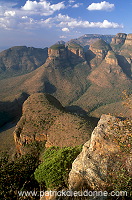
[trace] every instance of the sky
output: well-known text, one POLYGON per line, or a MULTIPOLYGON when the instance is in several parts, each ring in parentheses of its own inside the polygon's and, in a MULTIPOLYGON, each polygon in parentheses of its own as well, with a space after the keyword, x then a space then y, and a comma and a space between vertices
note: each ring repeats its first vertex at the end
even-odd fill
POLYGON ((110 0, 106 1, 94 0, 95 1, 87 0, 49 0, 0 0, 0 50, 3 50, 13 46, 31 46, 41 48, 49 47, 58 41, 62 40, 67 41, 71 39, 77 38, 85 34, 110 34, 114 35, 118 33, 132 33, 132 0, 110 0))

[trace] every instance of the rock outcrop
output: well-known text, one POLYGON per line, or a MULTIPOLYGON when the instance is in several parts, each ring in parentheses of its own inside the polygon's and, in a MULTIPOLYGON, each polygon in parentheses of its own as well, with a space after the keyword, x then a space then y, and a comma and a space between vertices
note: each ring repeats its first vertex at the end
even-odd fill
POLYGON ((59 147, 68 146, 74 146, 82 144, 89 139, 96 122, 89 118, 89 120, 84 119, 76 115, 71 114, 66 112, 58 100, 52 96, 48 94, 37 93, 30 96, 24 103, 23 108, 23 112, 22 116, 15 129, 14 133, 14 137, 16 145, 17 151, 21 154, 26 153, 28 145, 34 142, 42 142, 46 143, 46 147, 55 146, 61 146, 59 147))
POLYGON ((108 51, 112 49, 111 48, 104 40, 100 39, 96 41, 96 42, 91 45, 89 49, 99 58, 102 60, 104 59, 108 51))
POLYGON ((62 60, 60 59, 67 60, 67 59, 72 60, 77 59, 78 63, 79 62, 79 58, 82 62, 85 58, 85 54, 83 49, 79 44, 73 43, 68 43, 66 47, 64 44, 56 44, 51 46, 48 50, 48 55, 50 60, 57 59, 62 60))
POLYGON ((128 34, 125 41, 125 45, 132 45, 132 34, 128 34))
POLYGON ((117 34, 116 35, 116 36, 112 38, 112 40, 111 44, 114 45, 122 44, 123 45, 126 39, 127 35, 128 34, 123 33, 119 33, 117 34))
MULTIPOLYGON (((112 179, 109 180, 110 173, 115 173, 115 169, 118 175, 121 165, 121 168, 125 167, 127 175, 132 176, 132 165, 131 148, 131 144, 127 140, 131 134, 131 128, 132 122, 131 120, 127 121, 122 121, 124 120, 108 115, 102 115, 102 116, 97 126, 94 130, 91 136, 91 139, 84 144, 82 152, 80 154, 72 164, 72 169, 69 175, 69 188, 73 190, 78 190, 85 186, 88 188, 95 190, 104 190, 108 188, 112 183, 112 179), (118 165, 115 165, 117 161, 118 165)), ((119 177, 112 177, 119 180, 119 177)))
POLYGON ((61 44, 56 44, 54 45, 49 48, 48 49, 48 56, 50 60, 58 58, 59 59, 67 59, 68 55, 67 50, 65 47, 65 45, 61 44))
POLYGON ((105 58, 106 63, 110 64, 111 65, 118 65, 118 61, 116 57, 116 54, 112 51, 108 51, 108 52, 105 58))
POLYGON ((112 49, 111 48, 110 45, 105 42, 104 40, 100 39, 98 40, 94 43, 90 45, 89 50, 93 55, 93 59, 91 59, 90 64, 92 68, 97 67, 103 60, 107 54, 108 51, 112 49))

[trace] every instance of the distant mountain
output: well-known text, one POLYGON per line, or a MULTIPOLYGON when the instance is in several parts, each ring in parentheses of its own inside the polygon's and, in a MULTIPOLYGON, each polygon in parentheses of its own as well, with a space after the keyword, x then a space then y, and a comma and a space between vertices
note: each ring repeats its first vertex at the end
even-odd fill
POLYGON ((77 43, 84 47, 85 47, 86 50, 88 47, 99 39, 101 39, 108 43, 111 43, 112 39, 114 36, 115 35, 107 35, 93 34, 86 34, 78 38, 70 40, 68 43, 73 42, 77 43))
POLYGON ((37 48, 22 46, 17 46, 10 48, 1 52, 0 53, 0 79, 12 76, 14 76, 27 73, 32 71, 44 64, 47 58, 47 48, 41 49, 42 48, 37 48))

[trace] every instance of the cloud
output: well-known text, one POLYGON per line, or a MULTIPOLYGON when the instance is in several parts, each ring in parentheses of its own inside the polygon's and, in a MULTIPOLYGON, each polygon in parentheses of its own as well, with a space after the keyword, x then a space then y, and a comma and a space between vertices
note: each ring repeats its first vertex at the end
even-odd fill
POLYGON ((70 4, 75 2, 75 0, 69 0, 69 2, 70 4))
POLYGON ((14 11, 5 11, 4 16, 8 17, 9 16, 15 16, 16 14, 16 12, 14 11))
POLYGON ((46 16, 52 15, 55 11, 58 11, 65 8, 64 2, 60 2, 56 4, 52 4, 49 2, 45 0, 43 1, 41 0, 40 2, 27 0, 25 4, 21 9, 25 11, 27 11, 31 14, 38 14, 46 16))
POLYGON ((61 22, 57 25, 60 27, 75 28, 123 28, 123 25, 121 25, 117 23, 113 22, 109 22, 108 20, 104 20, 103 22, 93 22, 78 20, 74 18, 72 18, 67 15, 62 15, 60 14, 55 18, 59 21, 61 22))
POLYGON ((62 31, 65 32, 69 32, 70 31, 69 28, 62 28, 62 31))
POLYGON ((87 9, 91 11, 94 10, 102 10, 109 11, 113 10, 115 6, 113 5, 115 4, 111 4, 108 2, 104 1, 100 3, 93 3, 90 5, 89 5, 87 9))
POLYGON ((76 18, 73 18, 68 15, 63 15, 60 13, 54 17, 51 16, 49 17, 46 16, 52 15, 55 11, 65 8, 65 6, 63 2, 61 2, 56 4, 52 4, 49 2, 45 0, 40 0, 39 2, 35 1, 32 1, 28 0, 23 7, 19 8, 15 7, 10 4, 6 4, 6 3, 1 6, 0 7, 0 28, 3 29, 34 29, 47 27, 50 28, 58 28, 62 30, 63 32, 68 33, 71 29, 80 28, 124 28, 122 27, 124 26, 114 22, 111 22, 105 19, 103 22, 90 22, 85 20, 81 20, 76 18))
POLYGON ((83 3, 78 3, 76 4, 75 4, 71 7, 76 8, 77 8, 83 5, 83 3))
POLYGON ((64 39, 68 37, 61 35, 63 36, 60 36, 61 39, 64 39))

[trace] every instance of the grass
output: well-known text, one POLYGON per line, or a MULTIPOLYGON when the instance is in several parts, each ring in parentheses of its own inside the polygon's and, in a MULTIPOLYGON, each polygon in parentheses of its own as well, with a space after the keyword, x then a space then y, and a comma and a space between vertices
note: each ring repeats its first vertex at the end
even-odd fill
POLYGON ((57 50, 61 49, 65 49, 65 45, 61 44, 54 44, 56 45, 52 45, 50 48, 50 49, 57 50))

